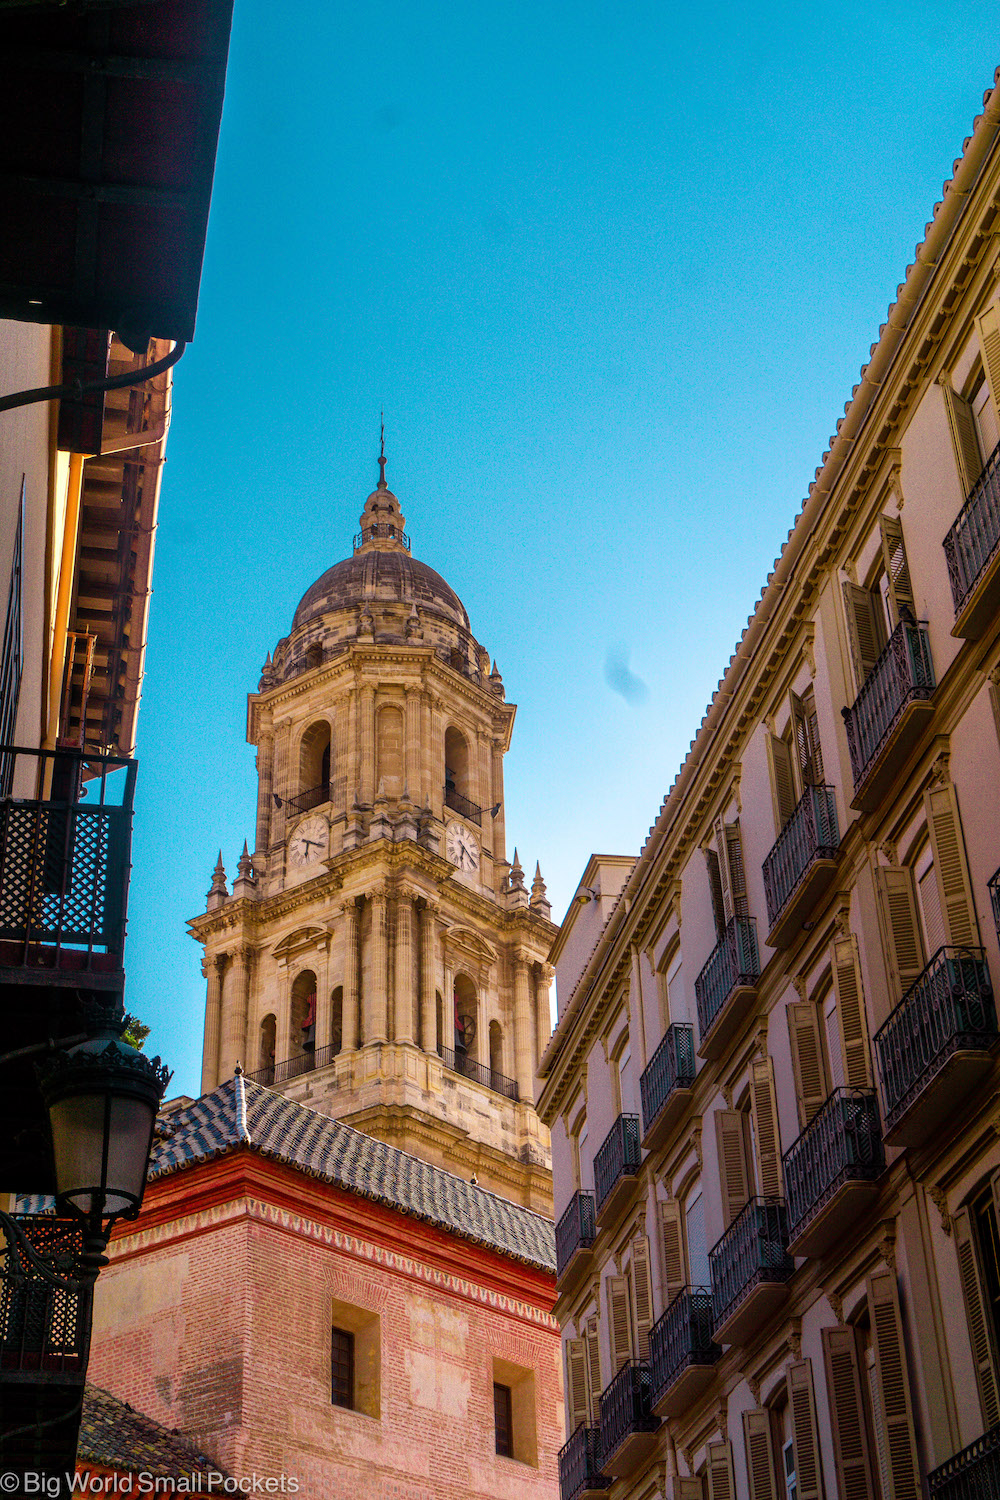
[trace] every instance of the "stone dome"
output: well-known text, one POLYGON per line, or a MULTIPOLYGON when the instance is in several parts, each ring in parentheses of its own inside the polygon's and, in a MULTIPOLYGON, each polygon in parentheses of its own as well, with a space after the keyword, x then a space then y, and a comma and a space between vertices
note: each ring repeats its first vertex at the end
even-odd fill
POLYGON ((471 628, 467 613, 458 596, 435 570, 414 558, 401 546, 388 549, 362 547, 351 557, 332 566, 307 591, 297 607, 292 624, 293 631, 318 616, 372 602, 416 604, 418 610, 440 614, 467 630, 471 628))

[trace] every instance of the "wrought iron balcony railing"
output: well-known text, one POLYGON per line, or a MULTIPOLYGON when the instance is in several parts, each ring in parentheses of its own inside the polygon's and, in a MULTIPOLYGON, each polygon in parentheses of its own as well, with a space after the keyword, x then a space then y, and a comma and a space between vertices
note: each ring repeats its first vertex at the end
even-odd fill
POLYGON ((789 1223, 789 1238, 793 1241, 845 1184, 861 1181, 875 1181, 886 1168, 875 1090, 842 1087, 833 1093, 784 1156, 783 1163, 789 1223))
POLYGON ((639 1171, 641 1155, 638 1115, 623 1114, 618 1116, 611 1130, 594 1158, 594 1172, 596 1208, 598 1217, 611 1198, 617 1186, 625 1179, 635 1176, 639 1171))
POLYGON ((517 1082, 501 1073, 475 1061, 466 1054, 441 1045, 436 1049, 446 1068, 473 1080, 516 1103, 519 1099, 519 1092, 517 1082))
POLYGON ((960 614, 1000 546, 1000 445, 992 454, 943 542, 956 617, 960 614))
POLYGON ((695 990, 700 1034, 703 1042, 717 1022, 729 998, 737 988, 755 986, 760 972, 755 920, 749 917, 735 916, 730 921, 723 936, 695 980, 695 990))
POLYGON ((874 665, 851 708, 844 710, 844 714, 855 792, 861 787, 877 759, 889 741, 904 711, 910 703, 929 699, 936 687, 926 624, 900 622, 874 665))
MULTIPOLYGON (((341 1049, 338 1044, 305 1052, 277 1064, 273 1063, 244 1074, 248 1080, 266 1086, 270 1086, 284 1082, 309 1072, 323 1068, 329 1065, 339 1053, 341 1049)), ((324 1087, 334 1086, 335 1079, 324 1080, 324 1087)))
POLYGON ((287 812, 291 815, 303 813, 324 804, 330 800, 330 792, 328 782, 317 786, 285 799, 285 805, 287 812))
POLYGON ((401 528, 389 523, 373 523, 354 536, 353 545, 356 552, 365 542, 378 538, 393 539, 399 542, 409 552, 411 548, 410 538, 401 528))
POLYGON ((709 1254, 712 1286, 713 1324, 717 1331, 725 1324, 742 1300, 762 1283, 785 1283, 793 1273, 794 1263, 788 1253, 788 1219, 785 1201, 779 1198, 756 1197, 751 1199, 709 1254))
POLYGON ((632 1436, 656 1432, 661 1420, 651 1412, 651 1372, 648 1362, 631 1360, 623 1364, 610 1384, 601 1395, 600 1410, 601 1414, 600 1437, 601 1468, 607 1473, 619 1469, 614 1463, 615 1457, 632 1436))
POLYGON ((652 1058, 641 1076, 640 1089, 644 1135, 648 1133, 675 1091, 691 1087, 695 1079, 695 1057, 692 1025, 685 1023, 673 1023, 667 1029, 652 1058))
POLYGON ((49 752, 0 745, 0 759, 8 792, 0 801, 0 967, 51 968, 110 973, 122 969, 130 862, 130 846, 136 763, 127 759, 61 750, 49 752))
POLYGON ((556 1226, 556 1246, 557 1278, 562 1276, 575 1254, 592 1246, 596 1237, 596 1214, 594 1194, 583 1191, 576 1191, 556 1226))
POLYGON ((15 1234, 8 1238, 0 1229, 0 1413, 5 1409, 4 1389, 15 1381, 32 1377, 82 1386, 85 1379, 90 1332, 89 1305, 92 1289, 71 1275, 84 1250, 82 1220, 42 1215, 14 1215, 15 1234))
POLYGON ((580 1424, 559 1453, 560 1500, 577 1500, 594 1492, 607 1491, 614 1481, 600 1472, 600 1429, 580 1424))
POLYGON ((773 927, 812 863, 818 859, 835 859, 839 848, 839 837, 834 788, 826 785, 808 786, 762 866, 769 928, 773 927))
POLYGON ((446 785, 444 791, 444 802, 446 806, 478 826, 482 825, 482 813, 484 809, 459 792, 453 787, 446 785))
POLYGON ((692 1366, 710 1367, 722 1356, 721 1346, 713 1340, 713 1310, 711 1289, 704 1287, 685 1287, 673 1300, 652 1328, 650 1335, 650 1359, 653 1405, 657 1404, 692 1366))
POLYGON ((998 936, 1000 938, 1000 869, 987 881, 987 886, 990 896, 993 917, 998 936))
POLYGON ((1000 1425, 993 1427, 972 1443, 928 1474, 929 1494, 935 1500, 989 1500, 1000 1495, 1000 1425))
POLYGON ((944 947, 938 950, 876 1035, 875 1040, 883 1086, 887 1136, 895 1128, 952 1057, 959 1052, 988 1052, 997 1040, 997 1021, 992 987, 983 949, 944 947))

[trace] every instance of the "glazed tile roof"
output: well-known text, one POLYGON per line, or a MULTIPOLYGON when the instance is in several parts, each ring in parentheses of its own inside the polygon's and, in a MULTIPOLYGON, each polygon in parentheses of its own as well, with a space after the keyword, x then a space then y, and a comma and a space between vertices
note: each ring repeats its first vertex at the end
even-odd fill
POLYGON ((195 1474, 224 1473, 217 1464, 199 1451, 175 1431, 134 1410, 129 1404, 94 1386, 88 1385, 85 1393, 77 1458, 78 1466, 92 1466, 130 1474, 147 1473, 159 1477, 179 1480, 195 1474))
POLYGON ((243 1148, 384 1205, 543 1270, 555 1273, 554 1223, 543 1216, 501 1198, 488 1191, 238 1075, 200 1099, 166 1117, 163 1126, 169 1134, 154 1143, 149 1181, 243 1148))

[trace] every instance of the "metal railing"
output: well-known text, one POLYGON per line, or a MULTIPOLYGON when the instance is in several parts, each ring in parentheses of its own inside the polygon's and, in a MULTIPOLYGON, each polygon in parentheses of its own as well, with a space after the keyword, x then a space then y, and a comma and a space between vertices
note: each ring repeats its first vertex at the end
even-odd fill
POLYGON ((987 886, 990 896, 993 917, 998 936, 1000 938, 1000 869, 987 881, 987 886))
POLYGON ((671 1302, 650 1332, 650 1361, 652 1381, 652 1400, 656 1403, 689 1366, 714 1364, 721 1356, 723 1349, 712 1339, 713 1315, 711 1288, 686 1286, 671 1302))
POLYGON ((846 1181, 876 1180, 886 1168, 875 1090, 842 1087, 835 1090, 783 1157, 784 1182, 786 1189, 790 1239, 805 1226, 846 1181))
POLYGON ((286 797, 285 806, 289 813, 303 813, 330 801, 329 783, 324 783, 294 796, 286 797))
POLYGON ((1000 1493, 1000 1425, 996 1425, 927 1476, 930 1496, 944 1500, 994 1500, 1000 1493))
POLYGON ((648 1362, 631 1360, 624 1363, 610 1384, 601 1395, 600 1445, 601 1469, 606 1468, 609 1461, 628 1437, 637 1432, 655 1432, 661 1421, 651 1412, 651 1372, 648 1362))
POLYGON ((519 1101, 519 1089, 516 1081, 489 1067, 477 1062, 466 1054, 440 1045, 436 1051, 448 1069, 477 1082, 497 1093, 515 1102, 519 1101))
POLYGON ((943 542, 955 612, 959 614, 1000 544, 1000 444, 994 450, 943 542))
POLYGON ((600 1429, 580 1424, 559 1452, 559 1468, 560 1500, 575 1500, 587 1491, 608 1490, 614 1481, 600 1473, 600 1429))
POLYGON ((983 949, 975 948, 941 947, 874 1037, 883 1085, 887 1132, 894 1126, 952 1053, 958 1050, 988 1050, 998 1035, 993 991, 983 949))
POLYGON ((826 785, 808 786, 764 861, 762 869, 769 926, 773 926, 812 861, 817 858, 834 859, 840 847, 834 788, 826 785))
POLYGON ((926 624, 900 622, 867 677, 853 705, 843 711, 855 789, 863 782, 872 764, 889 738, 902 712, 910 702, 929 699, 933 693, 935 681, 926 624))
POLYGON ((624 1113, 618 1117, 594 1158, 594 1172, 596 1207, 598 1215, 621 1177, 638 1174, 641 1157, 639 1116, 624 1113))
POLYGON ((594 1194, 577 1190, 556 1226, 556 1249, 557 1277, 561 1275, 577 1249, 592 1247, 596 1236, 596 1212, 594 1194))
POLYGON ((732 992, 738 985, 755 985, 760 973, 755 921, 750 917, 735 916, 730 921, 721 940, 694 981, 700 1033, 702 1041, 711 1029, 732 992))
POLYGON ((718 1327, 754 1287, 763 1282, 784 1282, 793 1274, 794 1263, 788 1252, 788 1217, 785 1201, 780 1198, 755 1197, 750 1200, 709 1254, 712 1288, 713 1326, 718 1327))
POLYGON ((361 547, 364 543, 377 538, 389 538, 394 539, 402 544, 408 552, 412 549, 409 536, 399 527, 388 523, 374 523, 353 536, 353 545, 355 550, 361 547))
POLYGON ((444 791, 444 802, 446 806, 477 825, 481 827, 483 808, 459 792, 453 787, 446 785, 444 791))
POLYGON ((84 1385, 89 1347, 91 1287, 72 1276, 72 1267, 78 1266, 84 1250, 83 1221, 44 1215, 16 1215, 13 1219, 14 1229, 9 1238, 0 1230, 0 1410, 4 1409, 3 1384, 29 1374, 84 1385))
POLYGON ((12 768, 11 794, 0 801, 0 948, 4 949, 0 962, 109 970, 121 968, 124 945, 136 763, 128 759, 62 750, 49 752, 3 745, 0 754, 12 768))
POLYGON ((652 1058, 640 1078, 640 1088, 643 1130, 647 1132, 675 1088, 692 1086, 695 1078, 693 1027, 686 1023, 673 1023, 667 1029, 652 1058))
MULTIPOLYGON (((266 1065, 252 1072, 248 1072, 244 1075, 249 1081, 258 1083, 264 1086, 270 1086, 287 1081, 306 1073, 328 1066, 339 1053, 341 1049, 339 1045, 330 1045, 325 1047, 302 1053, 279 1063, 266 1065)), ((324 1081, 329 1087, 333 1080, 324 1081)))

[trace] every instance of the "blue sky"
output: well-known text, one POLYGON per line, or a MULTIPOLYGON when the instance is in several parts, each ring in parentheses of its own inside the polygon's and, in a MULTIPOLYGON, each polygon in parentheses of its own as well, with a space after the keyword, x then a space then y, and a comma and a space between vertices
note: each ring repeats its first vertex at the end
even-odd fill
POLYGON ((476 637, 497 659, 518 714, 506 771, 507 833, 530 872, 539 858, 557 917, 563 914, 590 851, 637 853, 778 552, 999 61, 991 3, 711 4, 530 0, 287 6, 238 0, 195 343, 177 367, 161 507, 138 755, 140 764, 130 915, 127 1005, 154 1027, 149 1045, 177 1069, 171 1091, 198 1092, 204 987, 185 919, 202 910, 219 845, 231 877, 244 837, 253 845, 254 751, 245 744, 246 696, 308 585, 349 550, 364 499, 377 478, 379 408, 385 406, 389 483, 400 499, 416 555, 441 571, 466 603, 476 637), (631 673, 647 690, 620 694, 631 673))

